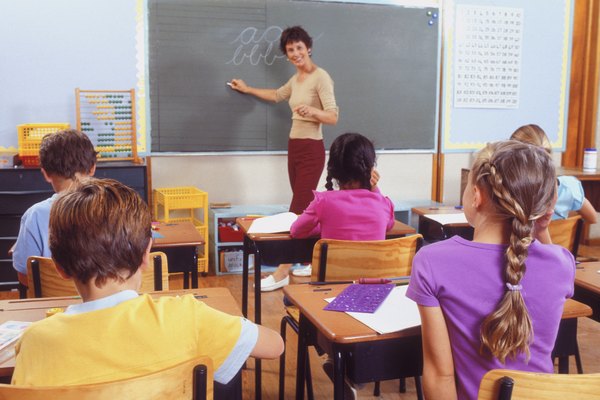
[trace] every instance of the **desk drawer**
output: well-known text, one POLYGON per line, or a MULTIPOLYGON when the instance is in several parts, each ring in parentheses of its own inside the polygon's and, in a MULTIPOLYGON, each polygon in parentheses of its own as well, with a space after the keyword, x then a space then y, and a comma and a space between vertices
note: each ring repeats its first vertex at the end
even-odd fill
POLYGON ((0 260, 0 283, 7 282, 18 282, 18 278, 16 270, 12 267, 12 260, 2 257, 0 260))
POLYGON ((37 190, 35 191, 43 190, 52 192, 53 190, 50 184, 46 182, 39 168, 31 169, 26 169, 20 168, 18 169, 0 169, 0 191, 28 191, 37 190))
POLYGON ((145 167, 132 167, 126 168, 104 167, 99 166, 96 171, 95 176, 99 178, 109 178, 117 180, 129 186, 135 186, 144 187, 146 180, 146 171, 145 167))
POLYGON ((10 238, 4 237, 0 237, 0 259, 8 258, 12 258, 8 255, 8 252, 12 246, 13 246, 16 241, 16 238, 8 237, 10 238))
POLYGON ((21 214, 13 214, 9 215, 0 215, 0 237, 14 237, 18 236, 19 228, 20 228, 21 214))
POLYGON ((0 212, 3 214, 22 214, 30 207, 34 204, 49 198, 55 193, 51 190, 29 191, 22 191, 14 192, 0 191, 0 212))

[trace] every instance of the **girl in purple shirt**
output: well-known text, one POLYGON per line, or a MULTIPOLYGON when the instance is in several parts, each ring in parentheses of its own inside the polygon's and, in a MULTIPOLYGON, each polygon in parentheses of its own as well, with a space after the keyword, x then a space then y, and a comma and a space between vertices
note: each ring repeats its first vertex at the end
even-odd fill
POLYGON ((481 378, 488 370, 500 368, 552 373, 553 369, 551 354, 556 338, 565 300, 573 295, 575 267, 573 256, 561 246, 541 243, 533 238, 547 224, 556 196, 556 179, 553 163, 549 155, 541 148, 515 141, 492 143, 480 152, 471 170, 463 196, 465 216, 474 229, 473 242, 456 237, 424 247, 415 257, 407 296, 418 303, 422 321, 423 351, 424 355, 423 382, 426 399, 476 399, 481 378))
MULTIPOLYGON (((317 236, 328 239, 355 240, 385 240, 386 231, 391 229, 395 222, 393 204, 390 199, 382 195, 376 185, 380 175, 374 169, 376 156, 373 144, 368 138, 356 133, 346 133, 337 137, 332 144, 327 165, 327 192, 314 192, 314 199, 291 227, 291 236, 299 238, 317 236), (333 190, 334 179, 340 190, 333 190)), ((260 281, 262 291, 278 289, 289 283, 290 264, 282 264, 274 274, 260 281)), ((306 276, 310 276, 310 265, 304 272, 306 276)))

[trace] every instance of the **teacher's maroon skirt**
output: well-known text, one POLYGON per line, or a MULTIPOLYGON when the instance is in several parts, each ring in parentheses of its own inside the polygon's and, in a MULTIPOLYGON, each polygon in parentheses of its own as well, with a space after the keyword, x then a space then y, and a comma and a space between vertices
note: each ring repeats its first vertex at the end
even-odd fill
POLYGON ((289 139, 288 144, 288 170, 290 183, 293 195, 289 211, 300 215, 314 198, 312 191, 316 189, 325 164, 325 150, 323 140, 303 139, 289 139))

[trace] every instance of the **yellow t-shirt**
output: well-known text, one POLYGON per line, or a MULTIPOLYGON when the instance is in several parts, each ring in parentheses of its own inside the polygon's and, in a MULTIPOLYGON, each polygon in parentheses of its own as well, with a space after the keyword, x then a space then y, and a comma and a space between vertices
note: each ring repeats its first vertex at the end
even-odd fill
MULTIPOLYGON (((333 81, 327 72, 321 68, 318 68, 311 73, 301 82, 298 81, 298 74, 294 74, 288 81, 288 82, 276 90, 276 102, 280 102, 284 100, 289 100, 289 105, 292 110, 299 105, 305 104, 325 111, 332 110, 339 112, 336 102, 334 92, 334 85, 333 81)), ((292 127, 290 133, 290 139, 314 139, 318 140, 323 138, 322 131, 322 124, 313 118, 303 117, 293 111, 292 116, 292 127)))
POLYGON ((200 355, 206 355, 212 358, 215 370, 223 363, 235 346, 241 331, 241 318, 220 312, 195 299, 192 295, 177 297, 163 297, 154 300, 146 294, 126 301, 112 307, 78 314, 58 314, 35 323, 25 331, 16 348, 16 363, 12 383, 21 385, 52 386, 100 382, 131 377, 159 370, 200 355))

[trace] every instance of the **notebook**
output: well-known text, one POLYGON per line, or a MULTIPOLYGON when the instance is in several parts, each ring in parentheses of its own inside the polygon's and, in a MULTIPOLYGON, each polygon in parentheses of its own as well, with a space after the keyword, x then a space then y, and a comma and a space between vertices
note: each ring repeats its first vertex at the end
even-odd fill
POLYGON ((8 346, 12 343, 16 341, 21 336, 23 332, 32 322, 14 321, 6 321, 0 325, 0 350, 8 346))

